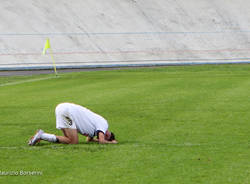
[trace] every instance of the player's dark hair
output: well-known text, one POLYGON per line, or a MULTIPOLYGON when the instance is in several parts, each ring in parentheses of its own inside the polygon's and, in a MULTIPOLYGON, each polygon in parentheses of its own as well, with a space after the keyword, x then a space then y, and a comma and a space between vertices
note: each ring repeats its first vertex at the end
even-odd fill
POLYGON ((115 135, 112 131, 111 133, 111 137, 110 135, 109 141, 111 141, 115 140, 115 135))

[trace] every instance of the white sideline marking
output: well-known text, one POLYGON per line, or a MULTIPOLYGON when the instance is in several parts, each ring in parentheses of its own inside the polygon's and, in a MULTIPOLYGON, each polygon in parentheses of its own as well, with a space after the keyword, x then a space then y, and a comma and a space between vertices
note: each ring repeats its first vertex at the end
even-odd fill
POLYGON ((14 82, 12 82, 1 84, 0 83, 0 87, 14 85, 21 84, 25 83, 38 81, 50 79, 54 78, 58 78, 56 76, 52 76, 52 77, 41 78, 26 80, 14 82))
MULTIPOLYGON (((5 147, 0 147, 0 150, 3 149, 13 150, 18 149, 41 149, 44 147, 40 146, 7 146, 5 147)), ((66 147, 58 146, 52 146, 49 148, 54 149, 61 149, 66 147)), ((46 148, 48 148, 47 146, 46 148)))

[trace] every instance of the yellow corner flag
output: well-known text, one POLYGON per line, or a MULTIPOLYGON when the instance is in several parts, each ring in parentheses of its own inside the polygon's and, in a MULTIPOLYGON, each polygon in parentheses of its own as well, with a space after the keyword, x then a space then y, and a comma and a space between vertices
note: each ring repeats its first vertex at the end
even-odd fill
POLYGON ((53 54, 50 44, 49 38, 47 38, 43 51, 43 55, 45 55, 47 50, 49 49, 51 57, 53 63, 54 69, 55 74, 57 75, 56 67, 55 62, 53 55, 53 54))
POLYGON ((47 50, 48 49, 52 47, 50 47, 50 43, 49 39, 47 39, 43 50, 43 55, 45 55, 47 50))

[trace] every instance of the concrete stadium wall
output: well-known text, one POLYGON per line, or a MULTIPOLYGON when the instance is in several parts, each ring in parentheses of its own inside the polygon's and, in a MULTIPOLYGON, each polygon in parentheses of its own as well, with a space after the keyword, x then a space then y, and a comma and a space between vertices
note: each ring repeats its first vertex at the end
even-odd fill
POLYGON ((240 0, 144 0, 47 0, 40 1, 32 0, 1 0, 0 13, 0 70, 11 69, 44 68, 52 68, 50 56, 41 54, 47 37, 50 40, 56 62, 58 67, 75 67, 137 65, 183 64, 198 63, 213 63, 250 62, 250 1, 240 0))

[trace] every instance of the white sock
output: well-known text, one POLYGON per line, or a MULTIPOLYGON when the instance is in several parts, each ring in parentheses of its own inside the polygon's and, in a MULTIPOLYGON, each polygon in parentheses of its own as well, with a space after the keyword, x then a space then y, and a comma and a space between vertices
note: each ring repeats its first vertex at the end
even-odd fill
POLYGON ((41 139, 44 140, 51 142, 57 142, 57 139, 55 135, 53 134, 44 133, 41 135, 41 139))

